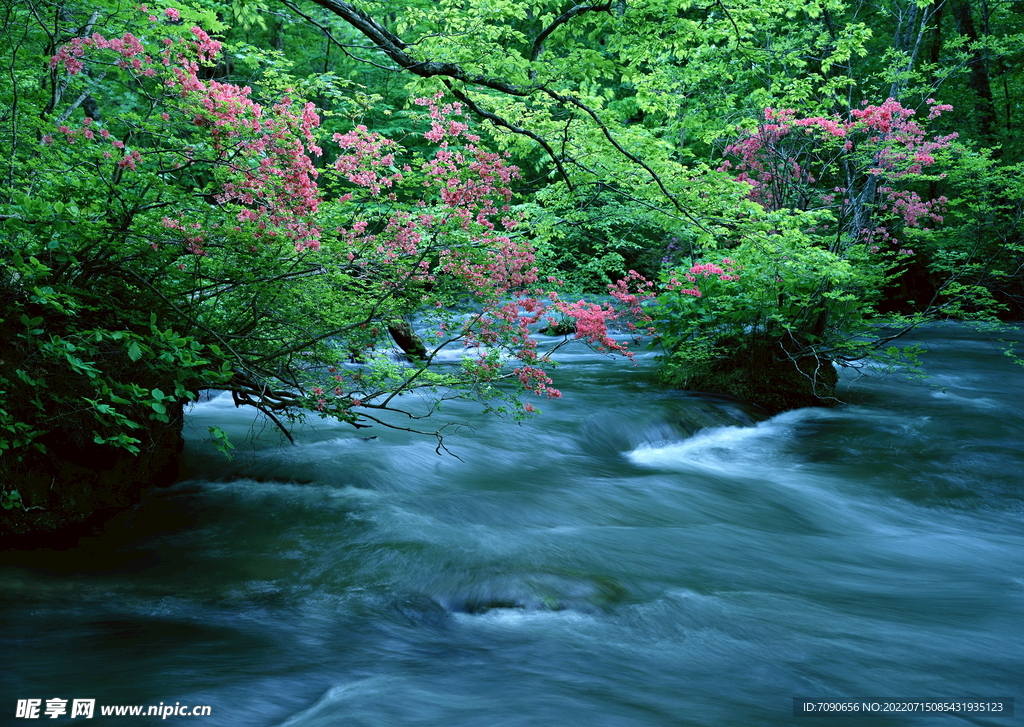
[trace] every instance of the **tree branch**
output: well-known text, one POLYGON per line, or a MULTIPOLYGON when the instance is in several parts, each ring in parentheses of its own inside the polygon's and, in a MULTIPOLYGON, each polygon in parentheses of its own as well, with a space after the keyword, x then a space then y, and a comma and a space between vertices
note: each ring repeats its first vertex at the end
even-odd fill
MULTIPOLYGON (((583 111, 593 120, 616 151, 644 170, 676 210, 693 223, 704 229, 701 221, 682 205, 651 166, 622 146, 596 112, 576 97, 559 93, 540 84, 524 86, 513 84, 501 79, 469 73, 460 64, 417 60, 406 51, 411 46, 361 10, 344 0, 311 0, 354 27, 375 44, 377 48, 403 69, 425 78, 439 76, 522 98, 541 92, 566 107, 573 106, 583 111)), ((582 13, 612 7, 608 6, 575 6, 557 19, 545 30, 548 34, 560 24, 582 13)), ((459 98, 475 112, 510 130, 515 130, 510 123, 493 114, 483 112, 463 93, 459 98)), ((567 181, 567 176, 549 144, 534 133, 515 127, 521 133, 538 142, 559 166, 560 173, 567 181)), ((446 83, 454 94, 456 89, 446 83)))
MULTIPOLYGON (((91 94, 91 89, 85 89, 80 95, 57 119, 54 123, 57 125, 61 124, 69 118, 73 112, 89 98, 91 94)), ((96 80, 94 85, 98 85, 108 73, 105 70, 96 80)))
POLYGON ((503 80, 469 73, 458 64, 432 61, 418 61, 405 50, 410 46, 367 14, 344 0, 311 0, 316 4, 336 15, 364 34, 381 51, 400 67, 422 77, 428 78, 438 76, 450 77, 471 84, 485 87, 510 95, 522 97, 530 95, 537 89, 521 87, 503 80))
POLYGON ((574 6, 557 18, 536 37, 533 43, 530 56, 530 62, 536 61, 543 51, 543 42, 555 29, 577 16, 587 12, 592 12, 609 11, 611 8, 611 2, 607 2, 600 5, 578 5, 574 6))
POLYGON ((512 132, 530 138, 543 148, 555 165, 560 175, 570 190, 575 189, 561 161, 549 144, 545 139, 536 133, 515 125, 503 118, 491 112, 484 110, 462 91, 454 87, 452 83, 445 79, 443 83, 454 96, 461 101, 472 111, 478 115, 491 121, 495 125, 507 129, 512 132))

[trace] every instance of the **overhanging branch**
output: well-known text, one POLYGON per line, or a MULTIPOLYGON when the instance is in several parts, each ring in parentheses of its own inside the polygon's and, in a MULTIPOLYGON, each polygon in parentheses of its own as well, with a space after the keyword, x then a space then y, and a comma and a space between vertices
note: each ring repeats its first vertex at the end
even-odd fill
POLYGON ((531 48, 530 61, 532 62, 537 60, 543 50, 543 42, 555 29, 577 16, 587 12, 594 12, 609 11, 612 3, 608 2, 598 5, 577 5, 571 8, 557 18, 536 37, 531 48))
POLYGON ((441 76, 488 88, 510 95, 522 97, 532 94, 536 89, 521 86, 499 79, 468 73, 460 64, 432 61, 419 61, 407 52, 409 45, 366 13, 344 0, 311 0, 316 4, 328 10, 361 32, 398 66, 415 74, 426 78, 441 76))
POLYGON ((518 126, 497 115, 482 108, 466 94, 457 88, 448 80, 442 80, 444 84, 453 95, 465 104, 472 111, 478 115, 489 120, 495 125, 531 139, 541 146, 551 159, 563 180, 571 191, 574 187, 560 159, 547 141, 536 133, 518 126))
MULTIPOLYGON (((418 60, 408 50, 411 46, 372 17, 345 0, 311 0, 335 15, 363 34, 384 54, 399 67, 424 78, 440 77, 450 91, 474 112, 500 126, 536 141, 553 160, 562 178, 569 184, 569 179, 563 163, 549 143, 538 134, 518 126, 495 114, 484 110, 463 91, 455 87, 452 81, 488 89, 512 96, 524 98, 541 92, 565 107, 575 107, 591 118, 614 149, 631 162, 643 169, 664 196, 680 214, 703 230, 705 226, 668 188, 661 176, 645 161, 622 145, 596 111, 573 95, 557 92, 541 84, 519 85, 501 79, 469 72, 459 63, 418 60)), ((531 59, 542 53, 542 43, 559 26, 584 13, 612 9, 611 2, 598 5, 576 5, 557 18, 535 38, 531 52, 531 59)))

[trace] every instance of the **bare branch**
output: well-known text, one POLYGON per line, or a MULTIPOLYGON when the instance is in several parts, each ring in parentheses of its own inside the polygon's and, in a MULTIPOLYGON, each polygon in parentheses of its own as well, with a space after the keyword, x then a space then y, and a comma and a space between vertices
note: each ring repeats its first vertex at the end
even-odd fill
POLYGON ((420 430, 408 427, 404 427, 392 424, 361 411, 359 415, 390 429, 424 435, 433 436, 437 439, 437 446, 434 451, 440 455, 442 450, 460 461, 464 461, 452 452, 444 445, 445 429, 453 427, 456 433, 459 429, 470 426, 465 423, 449 423, 444 425, 437 430, 431 431, 420 430))
POLYGON ((329 28, 301 10, 290 0, 281 0, 282 3, 293 12, 304 19, 323 33, 326 38, 338 48, 347 56, 358 62, 367 64, 380 69, 393 72, 401 70, 401 68, 385 66, 355 55, 348 50, 350 48, 357 48, 363 50, 373 50, 373 47, 343 43, 335 38, 333 34, 329 28))
MULTIPOLYGON (((58 118, 54 123, 57 124, 61 124, 70 117, 72 113, 90 97, 91 93, 91 89, 85 89, 79 96, 58 118)), ((107 74, 105 70, 96 80, 94 85, 97 84, 103 80, 107 74)))

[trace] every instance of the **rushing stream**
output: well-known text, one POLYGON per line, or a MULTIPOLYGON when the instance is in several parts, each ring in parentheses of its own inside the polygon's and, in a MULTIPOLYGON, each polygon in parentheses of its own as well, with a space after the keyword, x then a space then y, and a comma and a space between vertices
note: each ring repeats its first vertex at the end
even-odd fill
MULTIPOLYGON (((472 417, 476 428, 447 440, 458 458, 434 454, 435 442, 411 434, 320 424, 302 431, 294 448, 224 396, 193 407, 186 456, 189 478, 149 496, 138 510, 71 550, 7 551, 0 566, 3 672, 0 723, 40 724, 14 717, 17 699, 94 698, 98 705, 211 705, 209 717, 168 717, 165 724, 313 727, 415 725, 461 726, 828 725, 1007 725, 1024 723, 1018 713, 794 715, 794 698, 817 702, 990 701, 1024 697, 1024 372, 977 333, 939 325, 917 336, 930 346, 924 382, 876 373, 844 379, 842 408, 797 410, 765 420, 723 400, 657 389, 649 357, 634 367, 577 349, 556 372, 563 400, 541 404, 544 414, 522 425, 476 415, 470 406, 451 406, 451 418, 472 417), (215 423, 245 442, 228 463, 197 435, 215 423)), ((157 724, 159 718, 99 717, 92 724, 157 724)), ((43 716, 45 724, 83 721, 43 716)))

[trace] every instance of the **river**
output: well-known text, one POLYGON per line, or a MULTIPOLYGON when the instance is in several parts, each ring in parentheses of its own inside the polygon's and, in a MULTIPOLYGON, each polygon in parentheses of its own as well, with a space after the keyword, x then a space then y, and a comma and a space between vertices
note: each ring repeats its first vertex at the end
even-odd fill
POLYGON ((986 702, 1022 697, 1024 672, 1024 372, 977 332, 939 324, 916 335, 929 348, 922 382, 872 369, 844 375, 841 408, 797 410, 762 420, 721 399, 658 389, 649 355, 631 366, 576 348, 555 374, 565 398, 541 404, 543 415, 522 424, 477 416, 469 405, 452 405, 446 414, 475 424, 446 442, 458 457, 436 455, 433 441, 406 433, 319 423, 299 431, 295 447, 223 396, 195 406, 190 414, 185 480, 151 494, 137 510, 70 550, 6 551, 0 565, 3 724, 39 723, 14 717, 18 699, 95 699, 98 705, 210 705, 209 717, 99 717, 96 724, 308 727, 416 725, 463 726, 575 725, 621 727, 656 725, 1021 725, 1007 713, 794 715, 794 698, 815 703, 986 702), (218 424, 240 442, 235 459, 227 462, 198 437, 208 424, 218 424))

